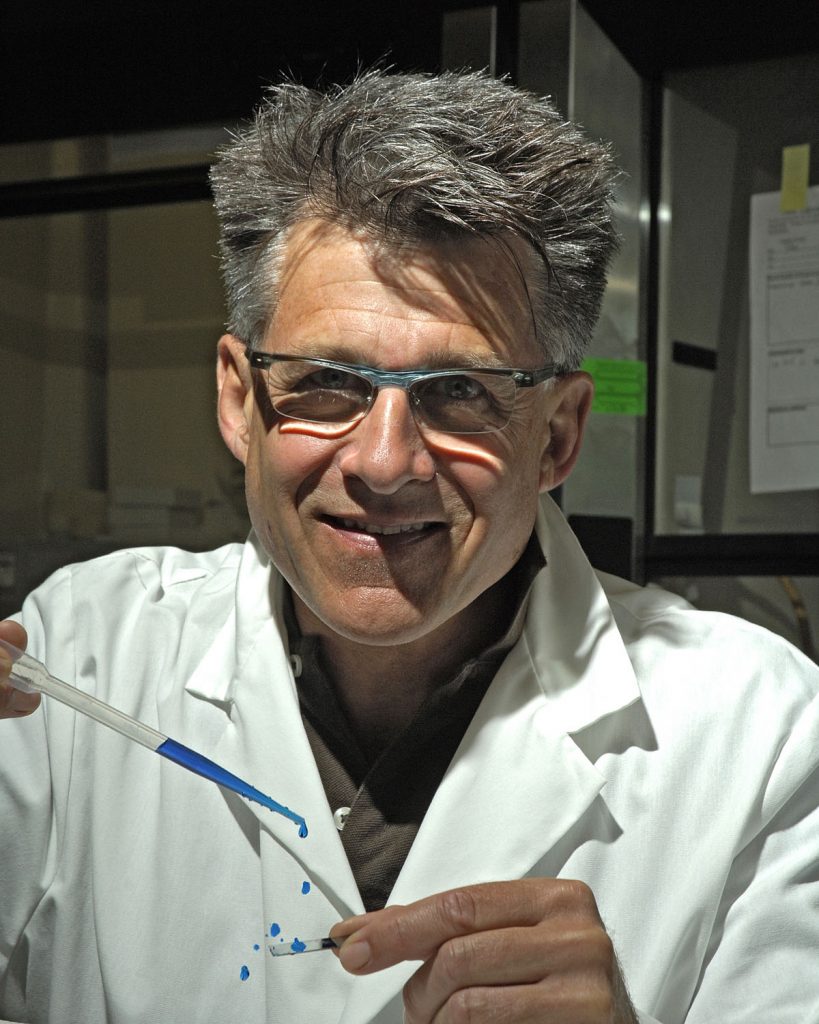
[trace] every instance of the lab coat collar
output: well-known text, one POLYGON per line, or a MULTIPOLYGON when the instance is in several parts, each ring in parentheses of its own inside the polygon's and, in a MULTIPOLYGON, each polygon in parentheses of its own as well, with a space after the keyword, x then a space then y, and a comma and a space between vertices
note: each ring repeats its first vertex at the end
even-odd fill
POLYGON ((541 501, 535 530, 547 560, 547 569, 540 574, 533 588, 522 639, 550 711, 553 727, 572 734, 639 700, 640 692, 634 670, 604 590, 563 515, 549 496, 545 495, 541 501))
POLYGON ((207 622, 210 627, 210 641, 184 686, 188 692, 207 700, 228 705, 232 702, 244 660, 254 648, 259 632, 276 617, 275 598, 275 579, 278 575, 271 567, 270 560, 252 530, 242 549, 238 569, 234 563, 227 574, 219 572, 205 582, 198 592, 189 614, 189 620, 207 622), (234 671, 217 671, 230 665, 234 671))

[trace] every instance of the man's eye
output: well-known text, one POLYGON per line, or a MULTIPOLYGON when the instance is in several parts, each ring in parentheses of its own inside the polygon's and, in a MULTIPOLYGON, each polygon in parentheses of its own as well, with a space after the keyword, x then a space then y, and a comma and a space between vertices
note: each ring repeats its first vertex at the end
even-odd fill
POLYGON ((356 389, 361 386, 355 375, 337 368, 327 367, 322 367, 316 369, 304 377, 294 389, 302 391, 313 390, 321 390, 340 391, 356 389))
POLYGON ((474 378, 463 375, 453 375, 437 378, 437 389, 441 396, 453 401, 472 401, 486 397, 486 390, 482 384, 474 378))

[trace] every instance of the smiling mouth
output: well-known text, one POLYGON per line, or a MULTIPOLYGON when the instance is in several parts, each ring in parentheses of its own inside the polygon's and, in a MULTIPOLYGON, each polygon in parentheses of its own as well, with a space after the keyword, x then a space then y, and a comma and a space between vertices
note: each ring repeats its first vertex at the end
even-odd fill
POLYGON ((392 536, 404 534, 416 534, 442 526, 440 522, 427 521, 399 524, 383 525, 361 521, 354 519, 334 517, 327 517, 327 521, 337 528, 379 536, 392 536))

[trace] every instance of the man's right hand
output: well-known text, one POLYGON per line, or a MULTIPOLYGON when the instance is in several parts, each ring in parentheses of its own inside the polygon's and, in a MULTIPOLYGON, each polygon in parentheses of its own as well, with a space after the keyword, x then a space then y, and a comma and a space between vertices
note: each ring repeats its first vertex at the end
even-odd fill
MULTIPOLYGON (((12 662, 7 652, 0 646, 0 718, 18 718, 29 714, 38 708, 42 697, 39 693, 25 693, 14 688, 8 682, 12 662)), ((10 620, 0 621, 0 637, 22 650, 26 649, 27 635, 22 626, 10 620)))

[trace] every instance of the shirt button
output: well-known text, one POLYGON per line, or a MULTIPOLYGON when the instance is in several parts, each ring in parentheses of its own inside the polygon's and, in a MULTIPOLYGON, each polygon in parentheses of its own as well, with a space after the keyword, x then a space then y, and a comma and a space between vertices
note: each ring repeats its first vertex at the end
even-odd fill
POLYGON ((300 655, 296 654, 292 654, 289 658, 293 672, 295 678, 300 678, 303 670, 303 664, 300 655))
POLYGON ((336 828, 339 832, 343 831, 348 817, 351 811, 350 807, 344 806, 346 807, 340 807, 334 812, 333 817, 336 828))

